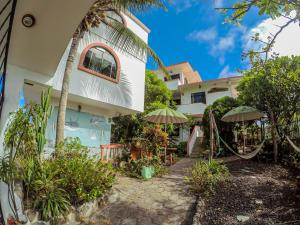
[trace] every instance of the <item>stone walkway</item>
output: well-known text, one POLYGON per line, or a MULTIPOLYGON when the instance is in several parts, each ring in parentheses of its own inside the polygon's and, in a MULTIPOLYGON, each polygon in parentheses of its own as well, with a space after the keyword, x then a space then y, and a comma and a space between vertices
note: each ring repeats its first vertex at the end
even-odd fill
POLYGON ((102 224, 121 225, 186 225, 191 224, 193 208, 195 207, 195 198, 188 190, 188 186, 184 182, 184 177, 186 168, 190 168, 196 161, 195 159, 183 158, 169 169, 169 173, 161 178, 154 178, 148 181, 143 181, 126 177, 119 177, 117 183, 113 189, 113 193, 109 199, 109 203, 101 210, 101 217, 104 219, 102 224))

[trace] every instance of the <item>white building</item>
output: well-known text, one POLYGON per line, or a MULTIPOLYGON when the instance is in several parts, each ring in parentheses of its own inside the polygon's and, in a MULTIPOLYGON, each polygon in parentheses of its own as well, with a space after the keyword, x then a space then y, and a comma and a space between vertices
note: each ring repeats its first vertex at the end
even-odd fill
MULTIPOLYGON (((41 92, 49 87, 53 88, 53 106, 54 110, 49 121, 47 131, 48 149, 52 149, 54 144, 58 101, 62 84, 63 76, 71 38, 73 33, 93 1, 89 0, 39 1, 25 0, 8 2, 1 1, 0 8, 0 21, 6 21, 4 27, 0 29, 0 36, 5 42, 1 42, 0 51, 6 54, 1 54, 0 99, 1 116, 0 125, 0 155, 3 155, 3 139, 11 112, 15 112, 23 102, 40 101, 41 92), (26 27, 28 20, 32 21, 32 27, 26 27)), ((101 24, 98 28, 92 30, 84 36, 80 43, 71 77, 66 117, 65 137, 79 137, 84 145, 95 149, 94 154, 98 154, 100 144, 110 144, 111 126, 111 117, 144 111, 144 91, 146 56, 135 56, 112 45, 109 40, 107 29, 111 29, 105 24, 101 24)), ((107 14, 112 19, 121 21, 147 44, 149 29, 130 13, 119 13, 112 11, 107 14)), ((10 214, 10 210, 7 198, 7 188, 4 183, 0 183, 0 200, 4 219, 10 214)))
MULTIPOLYGON (((177 105, 177 110, 183 113, 190 115, 196 119, 199 123, 200 127, 198 127, 198 135, 202 136, 201 124, 202 118, 205 110, 207 106, 211 104, 216 100, 222 97, 227 96, 231 97, 236 98, 238 93, 237 94, 236 88, 242 76, 240 76, 210 80, 203 81, 200 74, 192 68, 192 66, 187 62, 180 63, 168 66, 167 69, 170 74, 170 78, 168 79, 165 78, 163 72, 159 70, 154 71, 160 78, 164 80, 169 89, 173 92, 173 99, 177 105)), ((192 127, 190 130, 182 129, 179 130, 177 139, 179 142, 184 141, 190 141, 192 134, 197 134, 194 132, 192 127)))
MULTIPOLYGON (((75 137, 79 137, 84 145, 91 147, 98 147, 102 144, 109 144, 111 128, 110 118, 117 116, 144 111, 144 101, 145 57, 136 57, 128 53, 115 48, 108 40, 107 25, 103 24, 98 28, 93 30, 85 35, 80 43, 71 78, 66 117, 65 136, 75 137)), ((54 145, 57 109, 67 56, 69 51, 68 47, 61 58, 56 71, 52 74, 45 74, 12 64, 9 61, 6 80, 6 94, 1 117, 1 130, 4 130, 10 113, 15 111, 19 106, 20 99, 24 93, 26 103, 33 101, 39 102, 41 91, 48 87, 53 87, 53 102, 54 110, 49 121, 47 133, 48 143, 50 147, 54 145)), ((142 39, 147 42, 149 30, 131 14, 118 14, 112 11, 110 14, 124 23, 142 39)))

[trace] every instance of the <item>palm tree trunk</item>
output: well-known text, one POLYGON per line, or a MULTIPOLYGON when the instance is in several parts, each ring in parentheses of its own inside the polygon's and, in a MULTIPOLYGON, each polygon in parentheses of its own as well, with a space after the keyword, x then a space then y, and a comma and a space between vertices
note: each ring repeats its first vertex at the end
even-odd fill
POLYGON ((69 85, 75 57, 76 57, 80 39, 81 37, 81 32, 77 29, 73 36, 71 45, 68 57, 66 63, 66 64, 63 81, 62 86, 60 99, 59 103, 57 120, 56 137, 56 146, 64 141, 64 131, 65 119, 67 104, 69 88, 69 85))

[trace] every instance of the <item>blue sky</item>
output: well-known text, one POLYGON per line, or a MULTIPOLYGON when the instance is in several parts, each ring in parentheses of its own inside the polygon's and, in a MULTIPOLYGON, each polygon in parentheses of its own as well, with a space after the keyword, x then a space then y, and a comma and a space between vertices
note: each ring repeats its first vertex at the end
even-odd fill
MULTIPOLYGON (((244 69, 248 67, 248 63, 241 60, 241 53, 245 50, 247 42, 250 38, 249 31, 254 28, 266 18, 258 16, 255 9, 245 19, 241 27, 223 23, 224 17, 213 8, 219 6, 229 6, 230 4, 228 0, 217 0, 174 0, 172 4, 168 6, 168 13, 162 10, 154 9, 137 15, 145 25, 151 29, 149 40, 149 44, 157 53, 166 65, 168 65, 184 61, 189 61, 192 65, 194 69, 198 70, 204 80, 213 79, 220 77, 232 76, 236 74, 236 69, 244 69)), ((146 68, 153 69, 157 67, 150 58, 146 68)))

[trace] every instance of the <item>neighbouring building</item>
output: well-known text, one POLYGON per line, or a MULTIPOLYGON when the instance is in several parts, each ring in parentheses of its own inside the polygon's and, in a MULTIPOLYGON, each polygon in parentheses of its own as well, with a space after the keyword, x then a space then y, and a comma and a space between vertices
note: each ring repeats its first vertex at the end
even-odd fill
MULTIPOLYGON (((226 78, 221 78, 213 80, 202 80, 201 76, 198 71, 193 69, 189 62, 182 62, 174 65, 167 66, 167 70, 169 71, 170 75, 169 79, 167 79, 161 70, 156 70, 154 71, 160 78, 164 80, 167 86, 173 93, 173 100, 177 106, 177 110, 181 112, 192 116, 197 121, 199 126, 200 126, 199 135, 203 135, 201 128, 201 123, 204 112, 206 107, 211 104, 216 100, 224 96, 237 97, 237 93, 236 88, 241 78, 241 76, 230 77, 226 78)), ((174 138, 178 140, 178 142, 187 141, 191 140, 191 135, 193 131, 193 128, 188 129, 180 128, 175 134, 174 138)))
MULTIPOLYGON (((37 1, 25 0, 20 1, 12 0, 0 3, 0 19, 4 22, 4 26, 0 28, 1 43, 0 104, 1 113, 0 128, 0 155, 3 156, 3 139, 7 125, 10 119, 10 113, 15 111, 21 106, 31 101, 39 102, 42 91, 52 86, 53 111, 47 129, 47 152, 53 151, 55 137, 57 109, 67 56, 69 51, 72 34, 92 3, 92 0, 37 1)), ((98 28, 94 28, 90 32, 85 34, 80 43, 71 76, 66 116, 65 137, 79 137, 83 145, 90 147, 93 155, 98 154, 100 145, 105 144, 110 144, 111 126, 111 118, 117 116, 140 112, 144 111, 144 89, 146 61, 146 55, 136 56, 125 50, 119 49, 110 42, 107 30, 112 28, 105 24, 101 24, 98 28)), ((110 11, 107 16, 112 20, 117 20, 123 23, 145 42, 147 43, 150 30, 133 15, 129 12, 121 13, 110 11)), ((2 213, 0 209, 0 221, 3 213, 4 220, 11 213, 8 201, 6 184, 0 181, 0 198, 2 213)))

